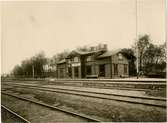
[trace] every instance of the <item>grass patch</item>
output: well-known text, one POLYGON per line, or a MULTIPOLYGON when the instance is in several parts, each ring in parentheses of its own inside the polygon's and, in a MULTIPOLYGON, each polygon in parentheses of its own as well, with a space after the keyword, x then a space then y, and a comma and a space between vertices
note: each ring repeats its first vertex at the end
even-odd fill
POLYGON ((150 96, 161 97, 167 97, 166 94, 166 88, 162 88, 164 89, 154 90, 148 90, 147 89, 146 94, 150 96))

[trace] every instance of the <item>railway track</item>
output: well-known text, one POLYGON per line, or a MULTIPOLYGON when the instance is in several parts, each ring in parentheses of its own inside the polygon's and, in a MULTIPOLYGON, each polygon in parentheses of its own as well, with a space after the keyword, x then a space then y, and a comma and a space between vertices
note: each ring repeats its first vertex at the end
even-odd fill
POLYGON ((133 90, 140 91, 156 89, 165 89, 166 87, 166 80, 162 79, 158 80, 142 80, 134 79, 130 80, 122 79, 55 79, 53 80, 47 80, 33 81, 29 80, 19 81, 14 81, 20 83, 42 84, 40 85, 45 84, 62 85, 68 86, 85 87, 102 88, 114 89, 123 90, 133 90))
MULTIPOLYGON (((106 81, 99 80, 95 81, 87 80, 83 80, 81 81, 77 80, 71 81, 73 80, 57 80, 55 81, 15 81, 15 83, 25 83, 30 84, 47 85, 51 85, 64 86, 81 87, 97 88, 104 89, 108 89, 121 90, 144 91, 162 89, 164 90, 166 87, 166 83, 164 81, 160 81, 160 83, 155 83, 158 81, 151 82, 153 81, 141 81, 143 82, 135 81, 130 81, 130 82, 123 80, 125 81, 117 81, 119 80, 112 81, 110 80, 106 81)), ((7 83, 12 83, 8 81, 9 82, 4 82, 4 84, 7 83)))
MULTIPOLYGON (((138 96, 139 97, 134 96, 122 95, 117 94, 113 94, 97 92, 93 92, 78 90, 65 89, 61 88, 51 87, 41 87, 40 85, 40 87, 36 85, 26 85, 16 84, 12 84, 13 87, 21 88, 32 89, 42 91, 53 92, 66 94, 82 96, 87 97, 97 98, 100 99, 115 100, 115 101, 131 103, 136 104, 140 104, 150 106, 154 106, 159 107, 166 108, 166 103, 167 99, 165 98, 148 97, 144 97, 138 96)), ((10 85, 8 84, 10 87, 11 85, 10 83, 10 85)))
POLYGON ((43 107, 48 108, 53 110, 62 112, 66 114, 67 115, 74 117, 76 117, 89 122, 100 122, 100 120, 90 117, 78 114, 71 111, 69 111, 53 106, 49 105, 45 103, 39 102, 32 100, 22 97, 17 96, 9 93, 3 92, 0 93, 3 95, 5 95, 16 98, 17 99, 28 102, 38 105, 42 106, 43 107))
POLYGON ((74 86, 88 87, 103 88, 113 89, 129 90, 135 90, 139 91, 142 90, 140 91, 151 89, 151 90, 154 89, 166 88, 166 83, 164 82, 158 82, 154 81, 156 82, 148 81, 120 81, 116 80, 114 81, 110 81, 94 80, 90 81, 92 80, 81 80, 83 81, 76 80, 72 81, 71 79, 71 81, 63 80, 55 80, 57 81, 53 81, 49 83, 57 85, 74 86))
MULTIPOLYGON (((20 115, 16 113, 10 109, 5 106, 1 104, 1 110, 4 110, 11 114, 12 116, 11 117, 15 116, 13 117, 15 117, 15 121, 10 120, 10 122, 14 122, 27 123, 31 123, 31 122, 24 118, 20 115), (18 119, 16 122, 16 117, 18 119)), ((9 115, 7 115, 8 117, 5 116, 6 119, 7 117, 9 121, 10 116, 9 118, 9 115)), ((5 111, 1 112, 3 113, 5 111)), ((5 114, 1 114, 3 115, 5 114)), ((3 119, 2 118, 2 120, 3 120, 3 119)))
POLYGON ((147 79, 149 78, 143 79, 145 78, 141 79, 143 78, 139 79, 99 79, 101 78, 95 79, 54 79, 56 78, 50 79, 31 79, 26 78, 22 79, 7 79, 5 80, 5 79, 1 81, 6 81, 6 82, 9 81, 21 81, 19 82, 26 81, 54 81, 52 82, 61 81, 66 81, 70 82, 68 81, 77 82, 79 81, 82 82, 80 81, 85 82, 95 81, 98 82, 137 82, 144 83, 142 82, 151 83, 149 82, 154 83, 166 83, 166 79, 147 79))

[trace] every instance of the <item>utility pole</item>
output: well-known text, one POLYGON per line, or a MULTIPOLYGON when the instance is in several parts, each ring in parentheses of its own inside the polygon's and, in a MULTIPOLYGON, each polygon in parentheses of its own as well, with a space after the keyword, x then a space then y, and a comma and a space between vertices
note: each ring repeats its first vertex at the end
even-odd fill
MULTIPOLYGON (((138 41, 138 9, 137 4, 138 6, 137 1, 137 0, 136 1, 136 42, 138 42, 137 39, 138 41)), ((136 52, 137 58, 136 66, 137 68, 137 80, 138 78, 139 71, 138 66, 138 59, 139 61, 138 57, 139 59, 138 54, 138 43, 137 44, 137 49, 136 50, 137 54, 136 52)))
POLYGON ((32 68, 33 78, 34 80, 34 65, 33 63, 32 68))

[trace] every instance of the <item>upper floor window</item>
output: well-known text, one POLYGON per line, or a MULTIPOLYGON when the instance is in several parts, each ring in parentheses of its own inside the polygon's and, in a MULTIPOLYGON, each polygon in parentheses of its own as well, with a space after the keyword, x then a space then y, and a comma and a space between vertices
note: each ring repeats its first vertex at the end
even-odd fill
POLYGON ((92 61, 92 56, 88 56, 86 60, 87 61, 92 61))
POLYGON ((79 57, 74 57, 74 62, 79 62, 79 57))
POLYGON ((69 59, 67 61, 69 65, 71 62, 71 60, 69 59))
POLYGON ((121 55, 119 52, 118 57, 118 59, 121 60, 123 59, 122 53, 121 55))

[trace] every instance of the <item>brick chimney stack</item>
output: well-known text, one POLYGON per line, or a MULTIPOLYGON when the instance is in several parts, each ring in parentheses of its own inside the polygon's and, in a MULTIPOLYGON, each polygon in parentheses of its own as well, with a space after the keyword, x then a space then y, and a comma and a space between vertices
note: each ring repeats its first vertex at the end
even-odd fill
POLYGON ((107 44, 100 44, 97 46, 98 50, 107 50, 107 44))

